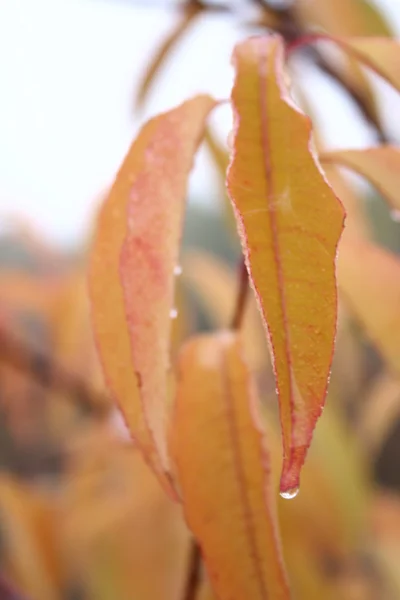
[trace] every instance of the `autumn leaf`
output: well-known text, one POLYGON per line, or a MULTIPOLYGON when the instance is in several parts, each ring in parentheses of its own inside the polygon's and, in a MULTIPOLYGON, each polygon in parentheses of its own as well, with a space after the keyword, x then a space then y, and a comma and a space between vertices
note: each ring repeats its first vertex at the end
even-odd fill
POLYGON ((359 190, 348 181, 335 164, 325 161, 326 154, 319 154, 326 178, 337 196, 341 200, 346 212, 346 226, 343 233, 343 237, 360 237, 365 240, 371 237, 371 229, 363 197, 359 190))
POLYGON ((13 578, 19 587, 30 596, 31 600, 58 600, 62 597, 60 591, 65 582, 65 573, 59 546, 58 532, 56 527, 57 515, 56 507, 51 504, 51 499, 40 493, 20 484, 7 476, 3 475, 0 479, 0 509, 4 519, 2 520, 3 538, 2 560, 8 572, 13 573, 13 578))
POLYGON ((311 2, 308 0, 297 0, 294 6, 294 10, 305 26, 309 27, 311 23, 335 35, 363 35, 374 36, 378 35, 391 36, 392 32, 389 24, 379 9, 369 0, 314 0, 311 2))
POLYGON ((69 461, 63 493, 62 531, 64 547, 72 563, 73 568, 84 584, 88 597, 97 600, 131 599, 151 600, 180 598, 186 574, 186 561, 190 540, 189 533, 183 521, 179 505, 170 501, 135 448, 124 443, 105 427, 92 427, 73 440, 69 450, 69 461))
POLYGON ((294 107, 283 84, 283 45, 279 37, 254 38, 237 45, 234 55, 236 78, 232 98, 235 115, 234 146, 233 159, 228 172, 227 185, 233 203, 251 283, 254 289, 271 344, 281 414, 284 454, 280 491, 291 496, 299 486, 299 473, 312 437, 313 429, 324 405, 336 331, 337 307, 335 272, 336 247, 343 227, 344 210, 324 178, 315 158, 310 141, 311 127, 309 119, 294 107))
POLYGON ((369 181, 389 203, 394 211, 400 211, 400 200, 399 196, 400 182, 400 149, 394 146, 389 145, 359 150, 340 150, 323 153, 320 157, 324 165, 333 163, 350 169, 358 173, 369 181))
POLYGON ((186 519, 201 547, 212 584, 218 598, 224 600, 263 599, 269 597, 276 599, 288 599, 290 595, 281 556, 271 484, 269 458, 259 420, 259 409, 255 386, 243 359, 237 336, 227 331, 200 336, 188 342, 182 351, 179 363, 179 378, 177 396, 171 426, 171 454, 174 458, 181 490, 186 519))
MULTIPOLYGON (((329 35, 350 38, 358 36, 390 36, 391 32, 388 24, 379 10, 367 0, 300 0, 296 0, 293 9, 305 31, 317 28, 324 31, 329 35)), ((340 63, 331 61, 328 56, 323 55, 330 75, 336 75, 346 89, 350 91, 354 98, 361 106, 367 117, 379 124, 379 112, 374 92, 370 82, 357 60, 350 56, 343 56, 340 63)))
POLYGON ((397 256, 370 242, 346 238, 340 245, 338 268, 338 282, 344 298, 351 310, 363 327, 367 335, 379 350, 390 366, 395 372, 400 373, 400 262, 397 256))
POLYGON ((209 96, 197 96, 174 109, 150 120, 133 143, 116 178, 108 197, 101 208, 90 257, 89 282, 94 333, 107 385, 124 414, 129 430, 144 455, 171 493, 171 487, 165 475, 168 465, 163 432, 167 397, 167 373, 169 366, 169 341, 174 292, 174 270, 178 260, 178 250, 185 204, 186 182, 207 116, 216 103, 209 96))
POLYGON ((389 82, 396 90, 400 91, 400 45, 399 41, 383 37, 342 37, 332 36, 325 34, 312 34, 300 39, 293 44, 293 48, 314 42, 323 41, 334 42, 351 57, 358 60, 361 63, 389 82))

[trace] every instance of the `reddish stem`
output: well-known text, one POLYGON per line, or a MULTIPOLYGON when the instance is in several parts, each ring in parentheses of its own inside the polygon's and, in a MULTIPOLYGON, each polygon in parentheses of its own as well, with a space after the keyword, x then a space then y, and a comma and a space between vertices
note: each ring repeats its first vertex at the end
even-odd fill
POLYGON ((239 289, 234 313, 231 324, 231 329, 237 330, 241 327, 243 320, 246 306, 246 302, 248 294, 249 285, 248 284, 248 275, 247 268, 243 259, 242 260, 239 269, 239 289))

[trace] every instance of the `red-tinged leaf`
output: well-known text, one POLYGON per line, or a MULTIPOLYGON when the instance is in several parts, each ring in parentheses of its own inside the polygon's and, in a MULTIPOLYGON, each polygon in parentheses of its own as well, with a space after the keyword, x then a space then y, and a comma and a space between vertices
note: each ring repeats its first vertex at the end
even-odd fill
POLYGON ((136 107, 139 108, 146 100, 151 86, 168 56, 194 21, 202 13, 202 5, 196 0, 192 0, 184 6, 182 17, 177 24, 158 48, 156 53, 150 63, 139 86, 139 90, 135 102, 136 107))
POLYGON ((133 365, 138 378, 144 415, 163 468, 167 471, 169 466, 166 445, 166 414, 169 386, 171 319, 174 310, 175 269, 178 264, 180 243, 186 202, 187 179, 193 163, 193 158, 204 131, 206 118, 216 103, 208 96, 198 96, 159 118, 157 129, 147 140, 141 168, 135 172, 135 178, 130 187, 127 208, 127 232, 120 256, 120 274, 128 323, 133 365))
POLYGON ((342 150, 329 152, 321 154, 321 159, 324 164, 334 163, 341 166, 351 169, 367 179, 387 200, 394 211, 400 211, 400 199, 399 195, 400 185, 400 149, 394 146, 387 145, 361 150, 342 150))
POLYGON ((344 238, 340 246, 338 266, 338 278, 339 286, 352 311, 364 328, 366 333, 393 369, 398 373, 400 372, 400 259, 393 254, 367 241, 344 238))
POLYGON ((171 425, 171 453, 174 459, 181 489, 186 519, 201 547, 214 591, 219 600, 244 600, 289 599, 290 594, 282 561, 271 481, 269 457, 259 422, 259 404, 254 383, 243 360, 237 337, 230 331, 196 337, 183 348, 179 364, 179 379, 176 403, 171 425))
MULTIPOLYGON (((151 318, 149 309, 154 313, 155 305, 145 305, 145 296, 150 292, 151 272, 146 277, 143 252, 138 252, 136 256, 131 255, 126 237, 134 235, 137 227, 141 227, 142 249, 154 254, 154 260, 159 262, 169 233, 172 239, 164 264, 159 266, 165 277, 165 307, 173 295, 173 266, 170 261, 177 259, 178 226, 182 217, 185 181, 206 116, 215 103, 208 96, 199 96, 177 108, 149 121, 131 146, 109 194, 100 211, 90 257, 89 278, 93 329, 106 381, 111 393, 123 412, 129 429, 137 444, 166 487, 172 493, 171 487, 165 474, 165 450, 162 462, 156 451, 152 437, 144 418, 138 383, 137 372, 143 370, 143 361, 148 367, 149 353, 156 351, 153 338, 146 340, 150 345, 137 366, 132 360, 131 339, 128 328, 123 289, 120 279, 120 256, 125 242, 123 274, 128 313, 135 311, 128 303, 135 300, 128 292, 134 291, 135 284, 126 280, 133 276, 143 287, 138 291, 137 304, 141 311, 140 320, 143 330, 140 336, 141 340, 151 318), (147 203, 142 214, 134 215, 130 233, 128 225, 128 208, 131 200, 131 210, 140 202, 147 203), (162 210, 158 218, 167 218, 165 223, 157 221, 148 223, 149 231, 142 230, 147 218, 156 213, 156 207, 162 210), (163 167, 169 167, 162 174, 162 181, 156 179, 163 167), (148 197, 138 194, 140 188, 146 194, 150 192, 148 197), (165 237, 158 240, 154 231, 165 237), (162 195, 154 197, 160 187, 162 195), (131 273, 126 272, 129 266, 133 267, 131 273), (164 153, 171 162, 167 165, 164 153), (171 270, 164 273, 166 266, 171 270), (153 186, 151 193, 147 186, 153 186), (167 181, 166 176, 173 179, 167 181)), ((165 321, 165 309, 157 318, 157 323, 163 322, 162 335, 167 335, 170 326, 165 321)), ((167 339, 162 343, 164 356, 153 355, 166 366, 167 339)), ((135 346, 134 355, 141 351, 135 346)), ((154 328, 150 323, 150 331, 155 332, 154 328)), ((142 379, 142 384, 147 385, 147 380, 142 379)), ((167 395, 164 389, 163 398, 167 395)))
POLYGON ((279 37, 255 38, 238 45, 234 57, 237 74, 232 96, 235 114, 234 153, 228 173, 227 184, 234 207, 249 274, 270 339, 280 405, 284 451, 280 492, 290 492, 298 487, 300 473, 316 422, 322 411, 327 389, 336 330, 337 304, 335 273, 336 248, 343 226, 344 210, 325 180, 315 158, 310 141, 311 127, 309 119, 294 107, 283 84, 283 46, 279 37))

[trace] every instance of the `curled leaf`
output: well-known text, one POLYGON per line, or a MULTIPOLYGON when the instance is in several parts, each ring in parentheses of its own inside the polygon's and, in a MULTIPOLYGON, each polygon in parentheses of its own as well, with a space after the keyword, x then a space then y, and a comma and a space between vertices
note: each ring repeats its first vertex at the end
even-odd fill
POLYGON ((237 45, 234 55, 236 78, 232 98, 235 113, 234 152, 227 178, 228 189, 233 203, 250 278, 261 311, 271 344, 281 415, 284 451, 281 491, 286 493, 298 487, 300 473, 316 422, 323 408, 329 376, 336 330, 337 304, 335 273, 336 248, 343 226, 344 211, 325 179, 316 161, 310 142, 311 126, 308 118, 295 108, 283 84, 283 46, 279 37, 255 38, 237 45))
POLYGON ((334 163, 352 170, 364 177, 386 198, 393 210, 400 211, 400 199, 399 195, 400 183, 400 149, 394 146, 388 145, 380 147, 357 150, 342 150, 323 153, 320 158, 324 164, 334 163))
POLYGON ((198 96, 176 108, 152 119, 145 125, 129 150, 107 198, 101 207, 90 256, 89 273, 89 287, 94 335, 108 388, 122 410, 128 427, 136 443, 167 489, 173 493, 169 478, 165 475, 167 460, 161 432, 167 391, 163 386, 161 396, 153 396, 167 380, 169 332, 173 295, 174 267, 177 259, 180 230, 184 207, 186 181, 207 115, 215 103, 209 96, 198 96), (157 402, 161 413, 156 435, 153 411, 157 402), (144 406, 150 394, 151 416, 144 417, 144 406), (152 388, 147 378, 155 374, 156 389, 152 388), (138 383, 139 376, 142 388, 142 395, 138 383))
POLYGON ((174 459, 181 488, 186 519, 201 547, 211 582, 219 600, 267 599, 288 599, 290 594, 282 561, 280 545, 277 536, 276 510, 272 495, 269 457, 259 423, 259 408, 254 383, 243 360, 237 337, 228 331, 195 338, 184 347, 179 364, 179 381, 174 414, 171 424, 171 453, 174 459))

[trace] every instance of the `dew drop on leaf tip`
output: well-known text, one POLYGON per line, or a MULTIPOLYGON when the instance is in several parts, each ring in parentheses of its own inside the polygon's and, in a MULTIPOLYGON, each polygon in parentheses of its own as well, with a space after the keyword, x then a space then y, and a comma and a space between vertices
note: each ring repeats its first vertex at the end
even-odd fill
POLYGON ((283 499, 287 499, 287 500, 295 498, 298 495, 299 491, 299 487, 295 487, 282 492, 281 490, 280 495, 283 499))

